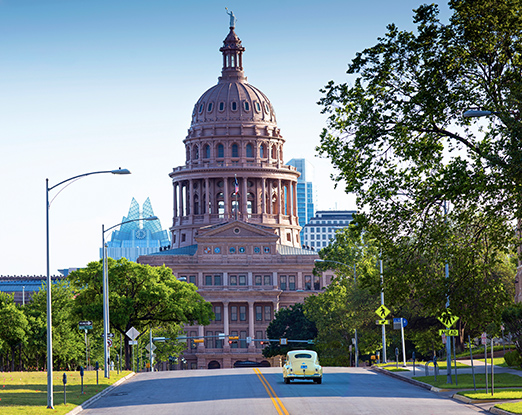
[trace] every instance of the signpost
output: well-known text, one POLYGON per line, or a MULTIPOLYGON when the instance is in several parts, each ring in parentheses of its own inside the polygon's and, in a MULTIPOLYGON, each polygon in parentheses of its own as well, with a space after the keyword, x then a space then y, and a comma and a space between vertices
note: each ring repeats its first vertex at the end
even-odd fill
MULTIPOLYGON (((458 330, 452 330, 451 327, 458 321, 459 317, 453 315, 447 307, 446 311, 442 312, 438 319, 447 329, 438 331, 441 335, 443 340, 443 344, 446 344, 447 356, 447 383, 450 384, 452 383, 451 372, 451 337, 458 336, 458 330), (445 338, 449 336, 449 340, 445 338)), ((455 374, 457 373, 456 360, 455 362, 455 374)), ((457 383, 457 377, 456 380, 457 383)))
POLYGON ((406 367, 406 357, 405 346, 404 329, 407 325, 407 320, 403 318, 395 318, 393 319, 394 329, 400 329, 401 331, 402 344, 403 362, 403 367, 406 367))
MULTIPOLYGON (((128 336, 131 340, 130 342, 129 340, 129 345, 133 345, 131 346, 137 345, 137 341, 135 339, 141 334, 133 327, 132 327, 126 332, 127 338, 128 336)), ((132 350, 133 362, 133 369, 135 372, 135 365, 134 367, 135 359, 135 351, 133 346, 132 350)))

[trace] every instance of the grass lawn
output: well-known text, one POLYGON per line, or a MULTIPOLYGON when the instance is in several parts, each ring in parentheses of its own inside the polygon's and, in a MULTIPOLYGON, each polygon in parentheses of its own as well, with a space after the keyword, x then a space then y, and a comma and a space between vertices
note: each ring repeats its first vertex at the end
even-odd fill
POLYGON ((25 414, 29 415, 48 414, 65 414, 114 383, 121 378, 131 373, 130 371, 123 371, 118 375, 116 371, 111 371, 111 379, 104 378, 103 370, 98 370, 98 386, 96 382, 96 371, 85 371, 83 379, 84 387, 84 394, 81 394, 81 377, 79 371, 53 371, 54 401, 54 410, 47 409, 47 372, 0 372, 0 411, 1 415, 25 414), (66 404, 64 404, 63 373, 67 373, 66 396, 66 404))
MULTIPOLYGON (((458 374, 457 379, 458 385, 455 384, 455 379, 454 372, 452 378, 454 383, 450 384, 446 384, 447 377, 446 373, 440 373, 437 377, 437 381, 434 380, 434 376, 422 376, 414 377, 412 378, 442 389, 473 389, 473 378, 472 374, 458 374)), ((503 373, 501 374, 495 374, 494 379, 494 384, 495 388, 522 387, 522 377, 510 374, 503 373)), ((477 388, 485 389, 485 377, 484 372, 480 374, 475 374, 475 379, 477 388)), ((488 376, 488 386, 491 387, 491 376, 488 376)))
POLYGON ((517 402, 513 403, 507 403, 495 405, 495 407, 502 409, 506 411, 511 412, 515 414, 522 414, 522 402, 517 402))
POLYGON ((495 389, 493 396, 491 393, 491 387, 488 394, 485 390, 478 390, 477 392, 471 391, 466 391, 458 392, 459 395, 465 396, 471 399, 484 400, 498 399, 499 400, 509 400, 522 399, 522 389, 501 389, 499 390, 495 389))
MULTIPOLYGON (((493 364, 497 366, 505 367, 509 367, 505 362, 504 356, 499 358, 494 358, 493 360, 493 364)), ((492 364, 491 363, 491 358, 488 357, 487 362, 488 365, 492 364)), ((484 362, 484 361, 483 357, 482 359, 473 359, 479 361, 484 362)))
MULTIPOLYGON (((440 370, 444 369, 444 371, 447 367, 447 363, 445 359, 444 361, 437 361, 437 366, 440 370)), ((470 368, 470 366, 457 361, 457 368, 470 368)), ((417 365, 424 366, 426 362, 418 362, 417 365)), ((452 359, 451 366, 453 369, 456 365, 452 359)), ((433 363, 431 363, 427 366, 431 368, 433 367, 433 363)))

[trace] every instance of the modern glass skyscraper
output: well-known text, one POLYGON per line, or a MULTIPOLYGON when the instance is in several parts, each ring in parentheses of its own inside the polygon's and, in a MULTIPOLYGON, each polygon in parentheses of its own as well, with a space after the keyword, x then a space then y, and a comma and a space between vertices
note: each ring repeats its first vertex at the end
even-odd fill
MULTIPOLYGON (((168 232, 161 229, 160 219, 148 221, 137 221, 128 223, 121 225, 119 230, 112 231, 111 240, 107 242, 107 256, 116 259, 124 257, 134 262, 141 255, 145 255, 157 252, 163 247, 170 247, 170 241, 168 232)), ((128 216, 122 218, 122 222, 155 216, 149 198, 144 202, 140 213, 140 207, 136 200, 133 198, 129 209, 128 216)), ((100 259, 102 256, 102 252, 100 248, 100 259)))
MULTIPOLYGON (((294 166, 301 175, 298 179, 297 188, 297 199, 299 223, 301 227, 305 226, 315 214, 315 196, 313 191, 314 169, 313 165, 310 162, 303 158, 294 158, 287 162, 287 165, 294 166)), ((301 241, 303 240, 301 231, 301 241)))

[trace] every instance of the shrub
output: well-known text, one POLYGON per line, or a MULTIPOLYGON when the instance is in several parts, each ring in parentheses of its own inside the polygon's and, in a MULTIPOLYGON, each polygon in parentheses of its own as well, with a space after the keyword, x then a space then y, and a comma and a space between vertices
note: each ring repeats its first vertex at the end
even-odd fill
POLYGON ((505 361, 507 365, 515 367, 522 367, 522 358, 517 350, 513 350, 515 351, 506 352, 504 356, 505 361))

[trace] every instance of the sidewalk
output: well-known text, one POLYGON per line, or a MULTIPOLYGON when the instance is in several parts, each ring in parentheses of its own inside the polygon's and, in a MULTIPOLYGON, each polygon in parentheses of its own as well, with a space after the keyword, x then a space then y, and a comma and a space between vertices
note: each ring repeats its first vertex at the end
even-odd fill
MULTIPOLYGON (((374 366, 368 368, 377 372, 415 385, 429 390, 441 396, 457 400, 464 403, 473 405, 483 410, 488 411, 497 415, 513 415, 512 413, 495 408, 494 405, 506 402, 517 402, 517 400, 501 401, 487 402, 489 401, 474 401, 456 394, 462 390, 470 390, 468 389, 442 389, 414 379, 414 377, 426 376, 425 365, 415 365, 415 376, 412 364, 404 368, 399 361, 398 369, 407 369, 408 371, 393 372, 374 366)), ((467 360, 458 360, 457 362, 470 367, 457 367, 457 375, 468 374, 472 374, 474 369, 475 375, 485 373, 485 363, 474 359, 472 369, 471 364, 471 359, 467 360)), ((494 374, 507 373, 522 377, 522 371, 505 367, 494 365, 494 374)), ((445 368, 438 371, 437 377, 443 377, 447 376, 447 370, 445 368)), ((434 369, 432 364, 428 368, 428 376, 434 376, 434 369)), ((451 372, 452 378, 455 379, 455 369, 452 365, 451 372)), ((488 361, 487 369, 489 374, 491 374, 491 366, 488 361)), ((395 363, 389 363, 388 367, 397 367, 395 363)))

